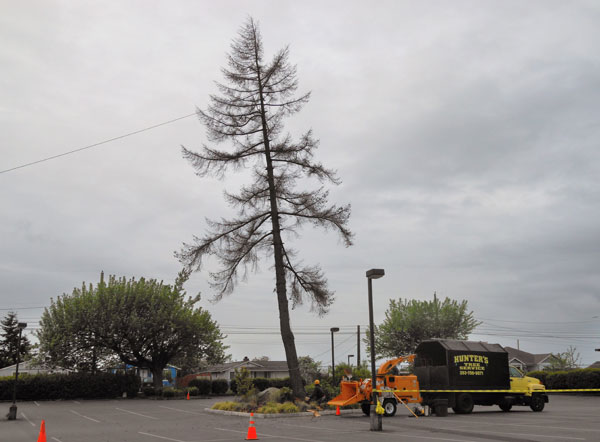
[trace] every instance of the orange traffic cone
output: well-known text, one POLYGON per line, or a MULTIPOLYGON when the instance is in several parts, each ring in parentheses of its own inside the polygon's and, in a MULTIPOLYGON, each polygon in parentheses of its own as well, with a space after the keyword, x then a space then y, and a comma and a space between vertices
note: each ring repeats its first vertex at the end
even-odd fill
POLYGON ((340 408, 338 405, 336 408, 336 416, 338 416, 342 413, 340 413, 340 408))
POLYGON ((258 440, 256 429, 254 423, 254 413, 250 413, 249 427, 248 430, 246 440, 258 440))
POLYGON ((187 395, 187 400, 190 400, 190 395, 188 390, 187 395))
POLYGON ((42 419, 40 431, 37 441, 38 442, 47 442, 45 426, 45 421, 43 420, 42 419))

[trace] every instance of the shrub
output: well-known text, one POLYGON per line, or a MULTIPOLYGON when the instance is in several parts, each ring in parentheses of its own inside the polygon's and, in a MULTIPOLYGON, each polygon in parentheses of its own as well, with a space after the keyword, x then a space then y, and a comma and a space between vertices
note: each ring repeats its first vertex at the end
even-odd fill
POLYGON ((278 405, 281 405, 274 402, 268 402, 268 403, 260 407, 257 411, 258 413, 269 414, 275 414, 279 413, 278 409, 278 405))
POLYGON ((250 378, 250 374, 248 370, 243 366, 239 371, 236 368, 235 373, 235 378, 237 386, 237 394, 243 396, 247 394, 251 390, 254 388, 252 378, 250 378))
POLYGON ((283 387, 280 389, 281 395, 281 399, 285 401, 292 401, 294 398, 293 391, 291 388, 287 387, 283 387))
POLYGON ((271 379, 271 384, 270 386, 277 388, 281 388, 286 387, 291 388, 291 385, 289 377, 288 378, 276 379, 271 379))
POLYGON ((543 383, 547 389, 577 389, 600 388, 600 369, 588 369, 578 369, 567 371, 543 372, 534 372, 528 373, 528 376, 534 377, 540 380, 543 383))
POLYGON ((299 408, 293 403, 288 401, 282 404, 278 404, 278 409, 280 413, 295 413, 299 412, 299 408))
POLYGON ((198 396, 199 394, 199 390, 197 387, 191 386, 193 387, 189 387, 185 388, 186 393, 189 393, 190 396, 198 396))
POLYGON ((238 402, 228 401, 224 401, 226 402, 220 402, 213 405, 212 408, 213 409, 229 411, 241 411, 243 408, 243 404, 242 404, 238 402))
POLYGON ((170 397, 175 397, 176 393, 175 394, 175 389, 171 388, 172 387, 167 387, 162 390, 162 396, 167 398, 170 397))
POLYGON ((237 394, 238 390, 238 384, 236 379, 232 379, 229 383, 229 387, 233 393, 233 394, 237 394))
MULTIPOLYGON (((79 398, 90 399, 110 398, 121 397, 124 392, 130 397, 134 397, 140 387, 139 377, 132 374, 119 374, 99 373, 95 374, 85 373, 26 375, 19 378, 17 391, 19 400, 42 400, 75 399, 79 398)), ((14 386, 14 377, 0 381, 0 400, 11 400, 14 386)))
POLYGON ((156 394, 156 392, 153 386, 144 386, 142 390, 143 394, 148 397, 157 395, 156 394))
POLYGON ((209 395, 211 392, 212 388, 212 383, 210 380, 206 379, 192 379, 188 384, 189 387, 196 387, 198 390, 198 394, 201 395, 209 395))
POLYGON ((269 414, 288 413, 296 413, 300 411, 298 407, 294 403, 290 402, 286 402, 282 404, 274 402, 269 402, 256 410, 259 413, 269 414))
POLYGON ((222 379, 212 380, 212 393, 216 395, 224 395, 228 392, 229 386, 227 380, 222 379))
POLYGON ((258 391, 263 391, 272 386, 272 382, 268 379, 264 378, 255 378, 254 380, 253 378, 253 383, 254 387, 258 389, 258 391))

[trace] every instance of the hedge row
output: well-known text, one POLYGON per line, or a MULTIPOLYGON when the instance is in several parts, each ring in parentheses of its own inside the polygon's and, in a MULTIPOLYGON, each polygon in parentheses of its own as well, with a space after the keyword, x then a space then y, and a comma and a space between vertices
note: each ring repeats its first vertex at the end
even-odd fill
POLYGON ((202 396, 207 395, 225 395, 229 388, 228 381, 221 379, 214 380, 202 379, 192 379, 188 384, 189 387, 196 387, 198 390, 198 394, 202 396))
MULTIPOLYGON (((133 374, 119 374, 99 373, 95 374, 83 373, 72 373, 68 374, 20 375, 17 386, 17 399, 26 400, 88 399, 121 397, 126 392, 128 397, 134 397, 140 389, 140 378, 133 374)), ((0 378, 0 400, 12 400, 14 385, 14 377, 0 378)))
POLYGON ((540 380, 544 384, 547 389, 575 389, 596 388, 600 388, 600 369, 594 369, 588 368, 586 369, 578 369, 567 371, 558 371, 554 372, 538 371, 528 373, 527 376, 534 377, 540 380))

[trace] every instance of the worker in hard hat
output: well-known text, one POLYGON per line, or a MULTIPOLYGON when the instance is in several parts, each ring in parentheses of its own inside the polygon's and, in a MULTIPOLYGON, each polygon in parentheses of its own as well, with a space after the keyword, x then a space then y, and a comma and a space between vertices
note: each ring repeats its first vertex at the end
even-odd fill
POLYGON ((320 384, 320 382, 318 379, 314 381, 314 388, 312 393, 309 399, 310 402, 315 402, 320 405, 326 401, 326 396, 320 384))

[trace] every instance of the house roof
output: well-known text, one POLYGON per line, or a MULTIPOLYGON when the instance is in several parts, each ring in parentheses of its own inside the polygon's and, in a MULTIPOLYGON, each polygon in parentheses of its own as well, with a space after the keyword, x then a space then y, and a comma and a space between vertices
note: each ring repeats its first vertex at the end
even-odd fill
POLYGON ((523 363, 527 365, 535 365, 540 363, 544 361, 552 355, 551 353, 538 354, 534 354, 526 352, 522 350, 506 346, 505 349, 508 353, 509 357, 509 360, 516 359, 523 363))
POLYGON ((208 367, 202 372, 209 372, 213 373, 222 372, 235 369, 244 366, 251 371, 288 371, 287 361, 238 361, 236 362, 229 362, 208 367))
MULTIPOLYGON (((34 370, 60 371, 65 371, 72 372, 73 370, 60 367, 51 367, 43 365, 33 365, 31 361, 23 361, 19 363, 19 371, 34 370)), ((0 370, 5 370, 12 369, 16 370, 16 364, 0 368, 0 370)))
POLYGON ((600 369, 600 361, 597 361, 595 362, 586 368, 595 368, 600 369))

